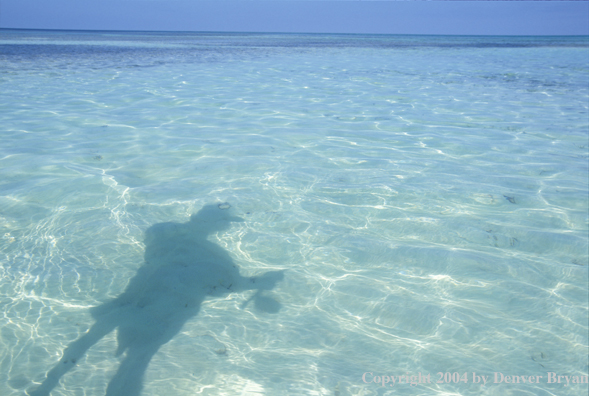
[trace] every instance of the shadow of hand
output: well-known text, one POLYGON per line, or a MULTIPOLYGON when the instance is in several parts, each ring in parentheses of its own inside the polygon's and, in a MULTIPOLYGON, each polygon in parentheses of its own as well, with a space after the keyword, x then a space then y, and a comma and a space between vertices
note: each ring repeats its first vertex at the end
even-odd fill
POLYGON ((263 274, 262 276, 250 278, 249 289, 256 289, 257 291, 254 295, 242 304, 240 308, 244 309, 253 299, 254 305, 258 310, 268 313, 276 313, 281 309, 281 304, 273 298, 262 295, 263 291, 270 290, 274 288, 277 282, 282 280, 284 277, 284 271, 273 271, 263 274))

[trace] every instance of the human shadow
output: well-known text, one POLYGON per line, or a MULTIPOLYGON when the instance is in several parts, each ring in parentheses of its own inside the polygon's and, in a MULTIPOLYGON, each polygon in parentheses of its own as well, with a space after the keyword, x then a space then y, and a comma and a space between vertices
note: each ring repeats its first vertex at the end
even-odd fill
POLYGON ((267 272, 260 276, 248 278, 240 275, 238 268, 226 251, 206 238, 211 234, 228 229, 231 223, 244 220, 231 215, 228 204, 205 206, 186 223, 167 222, 153 225, 145 232, 145 262, 122 295, 90 310, 96 321, 90 330, 66 348, 62 357, 39 387, 28 394, 34 396, 48 395, 55 388, 62 376, 75 366, 88 349, 116 328, 118 345, 116 355, 126 354, 107 388, 106 396, 137 396, 141 393, 143 377, 153 355, 176 335, 187 321, 198 314, 201 304, 207 297, 218 297, 229 293, 257 289, 257 293, 250 300, 259 298, 261 303, 256 306, 269 306, 268 312, 275 312, 279 306, 277 302, 267 304, 269 297, 265 297, 259 292, 271 289, 284 276, 282 271, 267 272))

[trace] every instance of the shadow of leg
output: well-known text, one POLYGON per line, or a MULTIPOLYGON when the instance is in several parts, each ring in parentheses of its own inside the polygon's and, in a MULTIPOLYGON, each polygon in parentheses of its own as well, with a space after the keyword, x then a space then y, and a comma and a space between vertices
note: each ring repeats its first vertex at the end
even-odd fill
POLYGON ((135 346, 127 350, 127 355, 120 365, 118 370, 110 382, 107 389, 106 396, 139 396, 143 386, 143 378, 149 364, 154 354, 157 352, 161 344, 153 344, 137 347, 135 346))
POLYGON ((46 378, 40 386, 27 394, 31 396, 48 396, 58 383, 62 376, 72 369, 75 365, 88 349, 113 330, 115 326, 96 323, 87 333, 71 344, 65 350, 62 357, 54 368, 48 373, 46 378))

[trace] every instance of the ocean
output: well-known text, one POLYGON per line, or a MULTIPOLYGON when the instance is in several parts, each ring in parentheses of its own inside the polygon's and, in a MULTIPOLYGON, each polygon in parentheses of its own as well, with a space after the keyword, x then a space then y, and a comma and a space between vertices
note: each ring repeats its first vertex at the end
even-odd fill
POLYGON ((588 393, 589 170, 589 37, 507 37, 45 31, 1 29, 0 46, 0 394, 5 396, 310 395, 580 395, 588 393))

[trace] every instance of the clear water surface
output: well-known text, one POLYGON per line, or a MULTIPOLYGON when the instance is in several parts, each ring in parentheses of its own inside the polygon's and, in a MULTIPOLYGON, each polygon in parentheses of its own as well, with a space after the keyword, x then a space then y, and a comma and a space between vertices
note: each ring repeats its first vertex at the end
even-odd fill
POLYGON ((588 175, 589 39, 585 37, 482 37, 69 32, 0 30, 0 395, 8 395, 265 395, 585 395, 589 385, 571 383, 588 374, 588 175), (493 383, 494 375, 543 377, 536 383, 493 383), (400 375, 431 377, 414 386, 398 382, 400 375), (550 373, 569 377, 571 382, 549 383, 550 373), (473 374, 489 376, 487 384, 475 383, 473 374), (395 375, 395 386, 374 383, 395 375))

